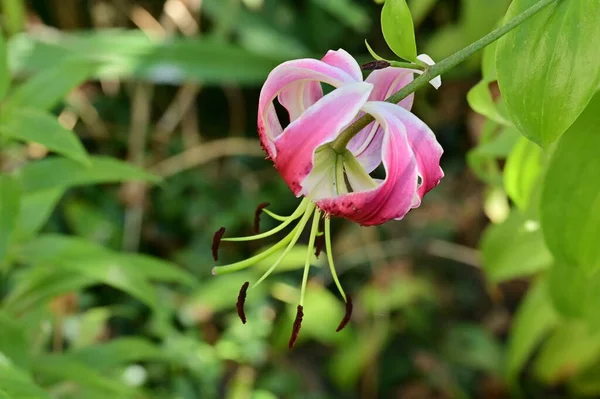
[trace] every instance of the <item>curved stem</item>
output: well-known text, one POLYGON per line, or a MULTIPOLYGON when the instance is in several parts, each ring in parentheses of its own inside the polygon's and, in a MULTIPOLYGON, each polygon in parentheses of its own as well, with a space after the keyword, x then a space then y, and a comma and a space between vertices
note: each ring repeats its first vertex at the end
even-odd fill
MULTIPOLYGON (((512 30, 522 23, 536 14, 545 7, 559 0, 539 0, 538 2, 500 27, 491 32, 475 42, 436 64, 426 69, 424 73, 409 84, 388 98, 387 102, 397 103, 421 87, 427 84, 431 79, 448 71, 458 64, 464 61, 478 51, 492 43, 512 30)), ((351 139, 370 123, 375 119, 371 116, 367 114, 360 118, 342 132, 332 144, 333 148, 338 152, 344 151, 351 139)))

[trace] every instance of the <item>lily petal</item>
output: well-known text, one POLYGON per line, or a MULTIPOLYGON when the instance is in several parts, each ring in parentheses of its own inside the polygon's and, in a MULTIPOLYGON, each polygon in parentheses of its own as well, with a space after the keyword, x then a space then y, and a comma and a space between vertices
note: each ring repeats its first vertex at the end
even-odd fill
MULTIPOLYGON (((422 54, 416 57, 418 59, 423 62, 430 66, 435 65, 435 63, 431 57, 426 54, 422 54)), ((442 83, 440 74, 438 75, 429 81, 429 82, 435 89, 439 89, 442 83)), ((422 71, 417 70, 416 73, 421 74, 424 72, 422 71)))
POLYGON ((349 53, 342 49, 336 51, 330 50, 322 59, 322 61, 332 66, 339 68, 343 70, 355 79, 355 81, 359 82, 363 81, 363 77, 362 72, 360 66, 356 61, 349 53))
POLYGON ((278 96, 278 99, 281 104, 289 113, 290 122, 292 122, 298 118, 305 110, 316 102, 323 96, 322 89, 318 81, 308 81, 303 80, 291 83, 282 90, 278 96))
MULTIPOLYGON (((374 89, 368 101, 384 101, 393 94, 412 82, 415 71, 409 69, 388 67, 383 69, 372 71, 365 81, 374 84, 374 89)), ((414 97, 414 92, 398 103, 401 106, 408 110, 412 108, 414 97)))
MULTIPOLYGON (((260 140, 269 157, 275 158, 276 150, 273 141, 281 134, 283 130, 275 112, 273 101, 288 85, 302 81, 320 81, 336 87, 355 82, 355 78, 339 68, 315 59, 300 59, 282 63, 271 71, 261 91, 259 101, 258 118, 257 122, 260 140)), ((297 116, 296 112, 299 105, 306 106, 303 93, 303 100, 293 104, 288 101, 287 105, 294 108, 287 109, 290 115, 297 116)), ((314 98, 314 89, 309 89, 308 99, 314 98)), ((289 97, 289 93, 284 95, 284 101, 289 97)))
POLYGON ((313 169, 315 152, 321 145, 333 141, 342 129, 350 123, 365 103, 372 90, 372 85, 364 82, 345 85, 333 91, 322 98, 309 108, 297 119, 285 128, 283 133, 277 137, 274 143, 277 156, 274 159, 275 166, 292 191, 297 196, 309 194, 312 187, 304 187, 303 182, 313 169))
POLYGON ((347 218, 365 226, 381 224, 389 220, 401 218, 413 207, 415 194, 417 190, 417 164, 408 140, 405 126, 400 119, 385 109, 389 106, 399 109, 403 109, 393 104, 382 102, 367 102, 362 109, 375 117, 376 121, 381 125, 384 131, 381 150, 383 163, 386 171, 386 176, 384 180, 375 180, 378 184, 376 188, 366 191, 350 193, 336 197, 317 201, 317 207, 330 214, 347 218))

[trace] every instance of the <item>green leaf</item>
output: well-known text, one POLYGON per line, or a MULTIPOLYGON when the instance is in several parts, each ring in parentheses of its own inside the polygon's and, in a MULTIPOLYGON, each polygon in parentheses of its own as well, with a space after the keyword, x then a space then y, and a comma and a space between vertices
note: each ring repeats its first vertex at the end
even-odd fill
POLYGON ((22 239, 30 237, 39 231, 45 224, 63 195, 65 190, 62 188, 55 188, 27 193, 22 195, 20 209, 16 225, 17 227, 15 239, 22 239))
POLYGON ((593 366, 582 370, 573 377, 569 383, 569 387, 575 394, 590 397, 597 397, 600 392, 600 362, 596 362, 593 366))
POLYGON ((63 127, 54 116, 45 112, 27 108, 10 108, 0 116, 0 135, 13 139, 31 142, 35 142, 43 145, 49 149, 81 163, 85 165, 89 165, 89 158, 86 151, 76 135, 70 130, 63 127))
MULTIPOLYGON (((17 320, 5 312, 0 311, 0 358, 7 358, 16 366, 24 370, 28 370, 30 361, 29 356, 29 344, 26 338, 26 330, 21 326, 17 320)), ((2 387, 0 384, 0 392, 2 387)), ((0 364, 3 362, 0 359, 0 364)))
POLYGON ((529 291, 525 299, 520 306, 513 321, 511 332, 508 342, 507 355, 507 376, 509 381, 514 382, 520 371, 539 344, 549 331, 553 329, 558 323, 559 319, 548 297, 546 284, 544 280, 538 280, 529 291))
POLYGON ((596 333, 591 333, 585 323, 573 321, 568 323, 561 324, 553 333, 543 346, 533 365, 535 374, 544 382, 548 384, 554 384, 564 380, 572 376, 578 372, 593 364, 600 354, 600 334, 596 333))
POLYGON ((113 158, 96 156, 90 158, 91 164, 87 167, 68 159, 54 157, 31 163, 23 167, 20 171, 24 186, 24 191, 33 192, 55 188, 69 188, 75 186, 104 183, 113 183, 127 181, 146 181, 154 183, 160 182, 159 178, 125 162, 113 158))
POLYGON ((382 9, 381 18, 382 31, 386 42, 390 49, 399 57, 409 61, 415 61, 417 56, 414 27, 409 8, 405 0, 386 0, 382 9))
POLYGON ((333 1, 329 0, 312 0, 312 2, 336 17, 347 26, 359 32, 366 32, 370 25, 371 20, 366 10, 361 6, 355 2, 350 0, 337 0, 333 1))
POLYGON ((600 158, 597 153, 600 146, 600 135, 597 130, 600 125, 600 95, 597 95, 578 119, 561 138, 551 159, 543 184, 541 200, 541 220, 544 236, 549 248, 557 259, 568 264, 578 265, 590 273, 600 269, 600 245, 598 245, 598 233, 600 229, 600 186, 597 182, 600 175, 600 158))
POLYGON ((21 191, 21 186, 19 181, 12 177, 7 175, 0 175, 0 264, 1 266, 7 254, 13 233, 16 227, 17 216, 19 212, 21 191))
POLYGON ((30 109, 35 109, 43 111, 49 111, 63 99, 70 91, 90 78, 98 68, 99 63, 85 58, 80 58, 72 57, 55 65, 50 64, 32 77, 12 90, 4 107, 11 108, 15 108, 26 107, 30 109))
POLYGON ((0 30, 0 100, 2 100, 6 94, 10 86, 11 80, 10 73, 8 69, 7 54, 6 42, 3 34, 0 30))
POLYGON ((483 258, 483 265, 489 279, 495 282, 500 282, 519 277, 527 276, 548 268, 551 264, 553 259, 545 244, 541 230, 539 221, 529 215, 514 209, 506 221, 501 224, 492 224, 484 232, 480 245, 483 258))
POLYGON ((489 89, 489 85, 486 81, 482 80, 469 91, 467 95, 467 100, 471 108, 476 112, 500 124, 509 126, 513 123, 504 116, 493 99, 489 89))
POLYGON ((502 374, 503 358, 502 348, 499 343, 490 332, 486 331, 483 326, 471 324, 461 324, 451 327, 445 335, 442 349, 445 359, 451 363, 500 376, 502 374))
POLYGON ((35 385, 30 376, 22 371, 7 364, 0 362, 0 399, 51 399, 50 395, 46 393, 39 387, 35 385))
POLYGON ((539 147, 525 138, 521 137, 508 157, 506 163, 504 171, 504 186, 508 195, 521 210, 526 210, 530 205, 530 203, 539 185, 542 173, 545 166, 547 157, 539 147))
POLYGON ((281 55, 264 55, 245 50, 235 45, 206 38, 175 37, 165 41, 159 41, 149 37, 140 30, 120 30, 113 29, 81 33, 63 33, 52 35, 52 39, 26 34, 15 36, 9 43, 9 65, 13 71, 30 74, 56 67, 65 59, 73 58, 87 60, 94 63, 99 62, 99 66, 95 69, 94 77, 118 79, 132 78, 160 83, 179 84, 183 82, 194 82, 212 85, 233 82, 242 85, 251 85, 262 84, 270 71, 287 58, 281 55))
MULTIPOLYGON (((600 54, 597 50, 597 45, 600 41, 600 8, 597 0, 556 1, 499 40, 496 55, 496 63, 500 88, 512 120, 524 135, 541 146, 546 147, 562 135, 574 122, 592 98, 600 83, 600 54)), ((506 16, 507 20, 516 16, 539 0, 514 0, 506 16)))

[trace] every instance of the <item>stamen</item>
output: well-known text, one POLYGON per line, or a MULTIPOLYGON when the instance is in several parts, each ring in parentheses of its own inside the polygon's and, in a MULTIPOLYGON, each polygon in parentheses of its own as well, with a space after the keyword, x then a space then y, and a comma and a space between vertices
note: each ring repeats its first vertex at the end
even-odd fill
POLYGON ((242 286, 239 293, 236 305, 237 309, 238 316, 239 316, 243 324, 246 324, 246 318, 244 310, 244 306, 246 297, 247 290, 249 286, 249 282, 245 282, 242 286))
POLYGON ((293 348, 297 340, 301 326, 303 318, 303 308, 302 304, 297 306, 297 311, 293 326, 292 333, 290 338, 288 347, 291 349, 293 348))
POLYGON ((324 234, 321 234, 316 236, 315 245, 315 256, 317 259, 322 251, 322 250, 325 243, 325 238, 324 234))
POLYGON ((363 70, 374 70, 383 69, 388 67, 391 65, 388 61, 382 60, 376 60, 374 61, 368 62, 362 65, 361 68, 363 70))
POLYGON ((318 231, 319 222, 321 214, 320 210, 316 210, 314 214, 309 238, 308 249, 305 262, 300 297, 300 305, 304 305, 304 299, 305 293, 308 277, 311 261, 312 249, 314 246, 315 241, 315 237, 318 231))
POLYGON ((274 219, 279 221, 283 221, 287 220, 290 216, 284 216, 276 214, 273 212, 267 209, 263 209, 264 214, 265 213, 274 219))
POLYGON ((258 205, 255 211, 253 229, 253 233, 257 235, 260 231, 260 218, 262 210, 271 204, 267 203, 269 202, 263 202, 258 205))
POLYGON ((325 238, 327 257, 333 279, 343 299, 347 302, 346 296, 342 288, 338 278, 333 260, 332 251, 331 239, 330 228, 330 219, 326 217, 325 220, 325 238))
POLYGON ((213 240, 211 248, 213 257, 215 261, 218 261, 218 251, 220 244, 220 243, 225 232, 225 227, 221 227, 220 229, 216 231, 213 237, 213 240))
POLYGON ((223 241, 249 241, 256 240, 268 237, 282 230, 293 221, 297 219, 303 215, 308 206, 310 202, 309 198, 304 198, 292 215, 289 217, 278 226, 266 232, 246 237, 241 237, 223 238, 223 241))
POLYGON ((276 268, 295 245, 299 238, 307 223, 308 219, 312 213, 315 207, 314 203, 310 203, 301 220, 297 226, 292 231, 293 237, 284 251, 280 256, 266 272, 261 277, 257 282, 253 284, 252 288, 257 286, 269 276, 276 268))
POLYGON ((347 324, 350 320, 352 315, 353 305, 352 300, 350 295, 346 295, 345 312, 345 314, 336 331, 337 332, 341 331, 347 324))

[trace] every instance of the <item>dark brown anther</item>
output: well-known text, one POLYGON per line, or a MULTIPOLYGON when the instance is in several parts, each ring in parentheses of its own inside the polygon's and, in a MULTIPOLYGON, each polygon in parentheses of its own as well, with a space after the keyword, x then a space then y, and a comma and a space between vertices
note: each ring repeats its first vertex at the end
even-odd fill
POLYGON ((320 254, 325 243, 325 235, 323 234, 321 235, 316 237, 314 246, 315 248, 315 256, 318 258, 320 254))
POLYGON ((211 248, 213 257, 216 262, 218 259, 218 251, 220 244, 222 238, 225 232, 225 227, 221 227, 220 229, 216 231, 213 237, 212 247, 211 248))
POLYGON ((254 218, 254 223, 253 228, 254 234, 258 234, 260 231, 260 218, 262 211, 262 210, 270 205, 268 202, 263 202, 265 203, 260 203, 256 208, 254 218))
POLYGON ((246 296, 247 290, 249 286, 249 282, 245 282, 242 286, 239 293, 236 305, 238 315, 241 320, 243 324, 246 324, 246 317, 244 309, 244 307, 246 296))
POLYGON ((297 311, 295 320, 293 326, 292 333, 289 342, 289 349, 292 349, 294 346, 298 337, 302 322, 303 318, 303 306, 299 305, 297 307, 297 311))
POLYGON ((347 293, 346 296, 346 301, 345 306, 346 304, 345 314, 336 331, 337 332, 341 331, 347 324, 350 321, 352 313, 353 307, 351 296, 350 297, 347 293))
POLYGON ((376 60, 374 61, 368 62, 362 65, 361 68, 363 70, 374 70, 383 69, 388 67, 391 65, 388 61, 382 60, 376 60))

